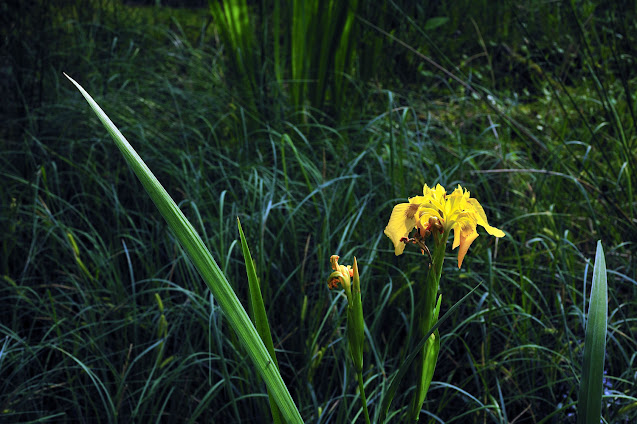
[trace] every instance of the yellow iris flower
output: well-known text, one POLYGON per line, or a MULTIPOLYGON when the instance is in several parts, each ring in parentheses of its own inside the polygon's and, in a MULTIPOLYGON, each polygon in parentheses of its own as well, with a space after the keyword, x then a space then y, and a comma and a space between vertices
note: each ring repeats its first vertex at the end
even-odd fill
POLYGON ((464 257, 471 244, 478 236, 477 225, 484 227, 489 234, 498 237, 502 237, 506 234, 499 229, 489 225, 483 208, 476 199, 470 197, 470 193, 459 185, 451 194, 447 194, 445 189, 439 183, 434 189, 430 188, 425 184, 423 190, 423 195, 410 198, 408 203, 402 203, 395 206, 384 232, 393 242, 396 256, 402 254, 405 247, 406 239, 414 228, 418 228, 422 234, 431 229, 431 223, 438 219, 445 233, 453 230, 454 234, 453 249, 459 246, 458 255, 458 267, 460 268, 464 257))

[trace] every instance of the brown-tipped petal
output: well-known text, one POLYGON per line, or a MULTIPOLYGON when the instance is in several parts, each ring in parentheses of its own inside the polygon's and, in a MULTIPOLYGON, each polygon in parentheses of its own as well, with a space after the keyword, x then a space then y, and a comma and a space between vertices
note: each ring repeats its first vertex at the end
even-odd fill
POLYGON ((331 266, 334 271, 337 271, 339 266, 338 264, 338 260, 341 258, 337 255, 332 255, 330 258, 330 262, 331 266))

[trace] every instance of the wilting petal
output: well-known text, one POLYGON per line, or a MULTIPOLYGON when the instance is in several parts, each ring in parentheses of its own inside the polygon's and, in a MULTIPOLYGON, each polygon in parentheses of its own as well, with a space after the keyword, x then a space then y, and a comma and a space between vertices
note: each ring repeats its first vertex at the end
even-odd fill
POLYGON ((346 292, 349 292, 351 284, 351 278, 353 275, 353 271, 351 266, 338 265, 339 255, 332 255, 330 258, 330 263, 333 271, 328 278, 328 285, 329 289, 333 289, 339 287, 337 286, 342 285, 346 292))
POLYGON ((416 225, 416 220, 415 215, 418 209, 419 205, 418 203, 403 203, 395 206, 390 217, 389 221, 383 233, 390 238, 395 247, 395 255, 399 255, 403 253, 406 244, 400 240, 408 236, 411 231, 416 225))
POLYGON ((335 271, 337 271, 339 266, 338 261, 341 258, 337 255, 331 255, 330 260, 331 268, 335 271))

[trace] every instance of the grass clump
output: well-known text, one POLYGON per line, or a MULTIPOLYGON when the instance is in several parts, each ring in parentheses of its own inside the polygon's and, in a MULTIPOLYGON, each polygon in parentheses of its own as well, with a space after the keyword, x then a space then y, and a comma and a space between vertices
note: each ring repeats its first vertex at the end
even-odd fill
MULTIPOLYGON (((119 421, 260 422, 271 419, 266 390, 222 312, 99 123, 60 73, 66 71, 88 90, 135 147, 199 233, 244 305, 250 295, 236 222, 239 216, 253 256, 281 374, 305 422, 362 422, 363 412, 351 366, 347 361, 345 302, 340 294, 325 289, 330 255, 337 253, 344 263, 358 262, 366 327, 362 378, 372 423, 379 418, 381 401, 402 361, 412 352, 401 343, 415 327, 415 284, 424 278, 420 255, 415 250, 397 258, 382 232, 393 206, 422 189, 422 185, 466 186, 479 195, 489 218, 508 234, 500 240, 479 237, 462 269, 447 260, 440 288, 445 312, 480 282, 480 286, 442 325, 439 361, 420 418, 446 422, 575 422, 585 337, 584 325, 597 240, 603 241, 608 277, 608 321, 602 414, 606 422, 627 423, 636 420, 635 318, 637 310, 634 132, 632 56, 634 12, 584 1, 581 7, 517 3, 511 8, 443 2, 438 7, 391 2, 375 8, 361 1, 356 16, 361 43, 373 36, 380 59, 371 71, 360 53, 345 75, 359 93, 343 100, 350 111, 338 118, 330 95, 321 107, 295 107, 288 88, 273 78, 263 81, 282 94, 254 98, 272 114, 254 115, 228 77, 228 56, 208 11, 134 7, 116 2, 89 2, 87 6, 44 2, 26 13, 10 8, 15 24, 1 26, 5 51, 1 139, 0 178, 2 240, 0 264, 0 413, 5 421, 119 421), (446 69, 457 81, 422 59, 422 55, 446 69)), ((408 409, 413 387, 405 380, 391 406, 388 422, 399 422, 408 409)), ((261 29, 273 23, 271 14, 253 14, 261 29)))

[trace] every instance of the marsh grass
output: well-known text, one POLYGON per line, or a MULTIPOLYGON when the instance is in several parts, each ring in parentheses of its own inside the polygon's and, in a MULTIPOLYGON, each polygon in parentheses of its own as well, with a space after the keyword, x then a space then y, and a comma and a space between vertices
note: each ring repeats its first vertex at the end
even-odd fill
MULTIPOLYGON (((345 263, 358 258, 367 331, 364 380, 372 421, 378 419, 379 406, 393 376, 410 351, 402 342, 413 328, 413 285, 424 278, 417 251, 396 258, 382 231, 393 205, 419 190, 423 184, 467 185, 487 210, 490 221, 508 233, 501 241, 478 238, 460 271, 448 260, 441 283, 443 313, 481 282, 481 286, 444 324, 439 361, 423 414, 438 422, 574 422, 584 343, 584 320, 596 240, 601 239, 605 247, 609 295, 603 416, 607 422, 634 422, 637 410, 635 325, 637 285, 635 266, 634 182, 634 127, 629 92, 635 78, 621 60, 628 47, 599 29, 615 22, 599 12, 580 17, 583 31, 568 34, 589 40, 588 66, 560 74, 545 36, 533 31, 530 39, 549 53, 530 50, 524 61, 509 61, 519 79, 508 84, 497 46, 490 45, 488 31, 482 31, 493 68, 484 60, 467 61, 432 35, 438 49, 427 52, 463 80, 474 84, 503 114, 515 120, 545 145, 544 149, 464 88, 424 67, 417 81, 396 76, 364 87, 365 103, 355 121, 339 124, 326 113, 308 108, 287 119, 250 126, 248 112, 224 80, 224 62, 206 18, 194 12, 176 20, 146 20, 153 9, 138 9, 113 24, 115 11, 95 6, 95 23, 61 12, 54 37, 44 39, 61 60, 46 59, 41 72, 2 89, 21 106, 6 111, 0 172, 2 242, 0 298, 0 412, 6 421, 105 422, 261 422, 270 415, 267 393, 218 307, 102 127, 70 85, 61 81, 62 69, 79 79, 145 159, 202 237, 244 303, 249 297, 236 220, 239 216, 254 258, 282 376, 306 422, 350 422, 363 419, 354 375, 346 359, 344 299, 325 287, 330 255, 339 254, 345 263), (43 99, 13 94, 43 80, 43 99), (549 83, 534 72, 531 62, 538 63, 549 83), (617 57, 616 68, 601 61, 617 57), (498 83, 489 86, 491 69, 498 83)), ((400 422, 414 388, 404 382, 388 414, 389 422, 400 422)), ((419 49, 406 16, 389 7, 384 29, 405 18, 404 32, 394 34, 419 49)), ((381 51, 420 65, 412 55, 385 38, 381 51)), ((449 16, 449 23, 437 29, 442 35, 460 25, 450 10, 431 15, 449 16)), ((453 43, 483 49, 468 36, 453 43)), ((568 11, 550 18, 565 23, 568 11)), ((630 27, 622 35, 634 40, 630 27)))

